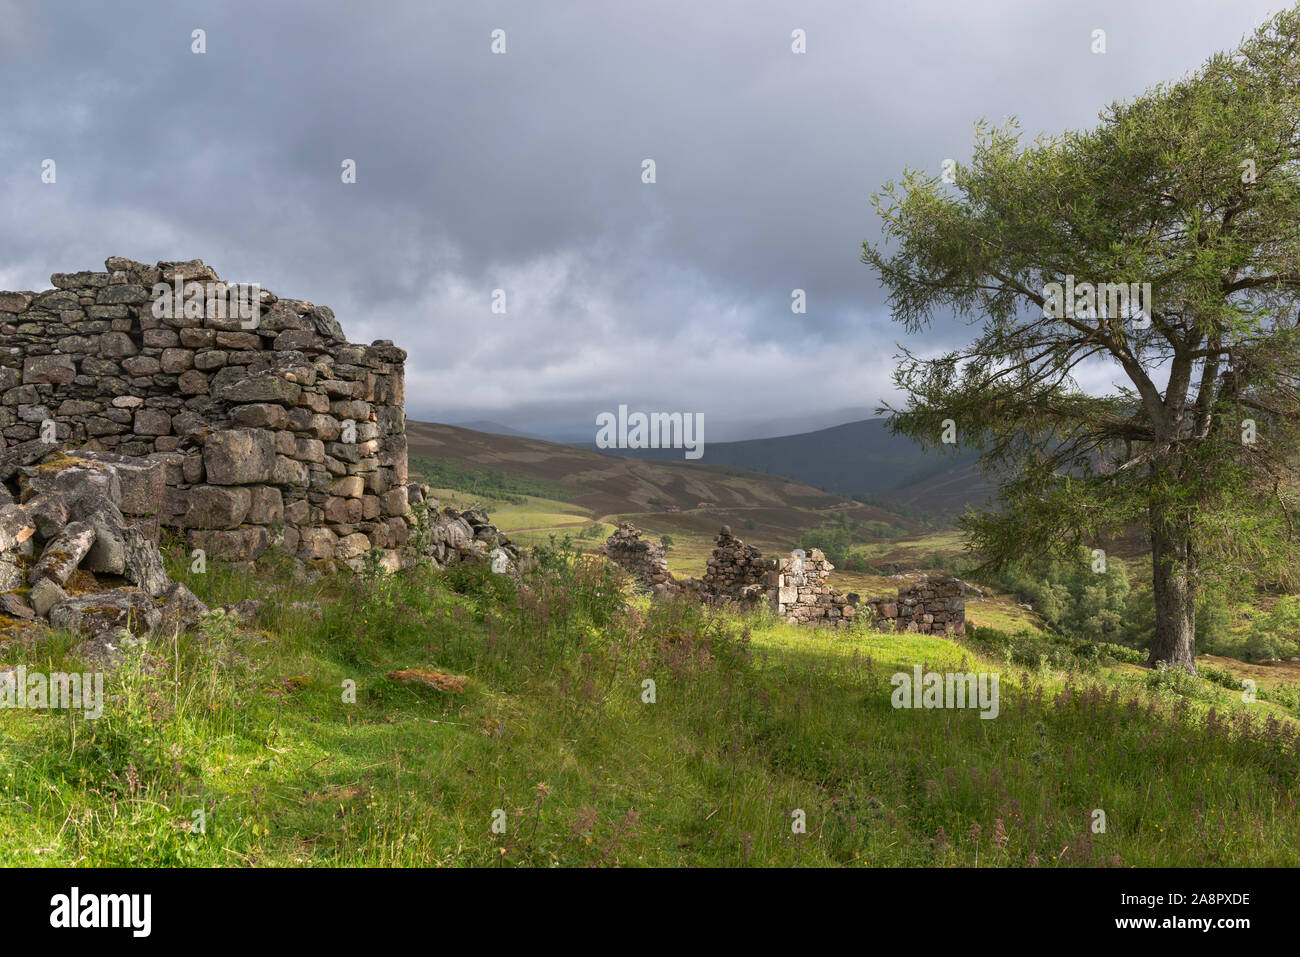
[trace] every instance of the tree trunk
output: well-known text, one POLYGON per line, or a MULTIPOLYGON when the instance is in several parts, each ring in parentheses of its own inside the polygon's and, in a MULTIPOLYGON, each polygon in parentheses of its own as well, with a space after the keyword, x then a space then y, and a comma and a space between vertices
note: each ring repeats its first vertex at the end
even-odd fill
POLYGON ((1194 653, 1195 597, 1191 573, 1191 540, 1187 529, 1171 521, 1153 509, 1151 529, 1153 560, 1153 586, 1156 621, 1148 665, 1155 668, 1160 661, 1172 668, 1177 668, 1195 674, 1194 653))

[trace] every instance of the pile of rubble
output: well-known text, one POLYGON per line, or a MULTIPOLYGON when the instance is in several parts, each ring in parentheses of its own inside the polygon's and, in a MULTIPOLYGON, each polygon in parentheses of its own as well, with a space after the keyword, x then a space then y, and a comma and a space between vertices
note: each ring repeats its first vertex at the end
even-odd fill
POLYGON ((450 506, 440 506, 439 501, 431 496, 429 485, 411 483, 406 486, 407 498, 412 507, 418 531, 411 542, 423 557, 439 567, 467 561, 491 561, 496 572, 517 567, 522 553, 491 521, 483 510, 475 508, 459 511, 450 506))
POLYGON ((161 463, 98 452, 65 453, 51 443, 34 440, 0 451, 0 612, 20 622, 46 621, 54 627, 94 637, 126 630, 133 634, 186 627, 209 609, 185 586, 168 578, 158 546, 156 522, 141 517, 153 512, 164 484, 161 463))

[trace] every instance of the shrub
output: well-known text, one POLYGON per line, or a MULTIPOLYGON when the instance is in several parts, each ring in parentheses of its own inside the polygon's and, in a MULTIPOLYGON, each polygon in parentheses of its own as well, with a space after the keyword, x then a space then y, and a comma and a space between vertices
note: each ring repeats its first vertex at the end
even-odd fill
POLYGON ((1275 658, 1300 653, 1300 596, 1291 596, 1279 600, 1270 611, 1254 619, 1246 636, 1244 650, 1247 661, 1256 661, 1267 658, 1275 658))

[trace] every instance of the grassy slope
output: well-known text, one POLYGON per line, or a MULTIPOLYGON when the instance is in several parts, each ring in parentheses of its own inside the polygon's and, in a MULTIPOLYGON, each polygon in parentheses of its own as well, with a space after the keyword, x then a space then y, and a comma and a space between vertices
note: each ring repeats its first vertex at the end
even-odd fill
MULTIPOLYGON (((268 564, 254 579, 213 567, 205 577, 174 570, 210 602, 260 597, 269 603, 258 633, 239 636, 223 625, 152 648, 110 677, 113 700, 99 723, 45 712, 0 712, 0 846, 5 864, 307 864, 318 865, 789 864, 1294 865, 1300 862, 1299 761, 1290 720, 1265 731, 1261 718, 1279 712, 1198 680, 1158 689, 1129 667, 1026 671, 941 637, 817 633, 762 620, 745 623, 697 609, 635 603, 625 611, 596 567, 541 577, 523 594, 484 570, 302 585, 268 564), (911 711, 891 708, 889 675, 923 662, 928 668, 1002 672, 1002 716, 982 721, 975 711, 911 711), (454 696, 392 683, 384 674, 404 667, 433 667, 470 677, 467 693, 454 696), (1229 733, 1206 731, 1204 713, 1211 703, 1222 713, 1260 718, 1229 733), (303 598, 322 602, 319 621, 287 605, 303 598), (340 700, 343 680, 356 680, 357 704, 340 700), (207 811, 206 835, 188 828, 198 808, 207 811), (1107 814, 1106 834, 1088 828, 1097 807, 1107 814), (806 813, 807 834, 791 833, 794 811, 806 813), (646 678, 657 682, 656 703, 641 702, 646 678), (505 834, 490 830, 495 809, 505 811, 505 834)), ((65 641, 3 648, 3 662, 71 666, 65 641)))

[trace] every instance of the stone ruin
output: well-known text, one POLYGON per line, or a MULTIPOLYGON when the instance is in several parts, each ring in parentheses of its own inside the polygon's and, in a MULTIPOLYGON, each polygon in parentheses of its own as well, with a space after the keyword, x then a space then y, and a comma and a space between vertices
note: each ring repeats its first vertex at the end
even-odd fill
POLYGON ((642 538, 639 530, 631 523, 624 523, 606 540, 601 550, 610 559, 631 573, 634 582, 638 587, 660 598, 681 590, 681 586, 669 572, 665 551, 663 545, 642 538))
POLYGON ((875 621, 882 626, 896 631, 961 635, 965 634, 965 596, 969 588, 961 579, 946 577, 922 578, 916 585, 899 589, 897 598, 871 598, 862 603, 872 614, 875 621))
POLYGON ((674 580, 667 570, 666 561, 657 562, 646 556, 662 555, 662 548, 642 540, 640 531, 626 522, 607 540, 603 552, 644 584, 654 581, 653 593, 660 598, 679 592, 696 596, 706 603, 755 608, 766 604, 774 613, 790 623, 842 627, 850 626, 863 615, 878 629, 907 632, 964 635, 966 583, 951 577, 924 578, 913 586, 899 590, 897 597, 861 598, 857 594, 840 592, 828 585, 829 574, 834 568, 820 549, 796 550, 790 557, 764 558, 758 549, 734 537, 728 525, 721 527, 703 579, 674 580))
POLYGON ((0 612, 96 634, 131 619, 129 630, 149 630, 169 614, 190 620, 203 609, 189 590, 166 579, 157 546, 161 526, 173 528, 208 558, 247 562, 273 548, 326 571, 339 562, 358 570, 369 561, 391 571, 421 556, 437 565, 491 557, 498 548, 512 566, 520 554, 480 511, 439 508, 424 485, 408 482, 403 350, 383 339, 368 346, 348 343, 330 308, 223 281, 201 260, 142 263, 110 256, 103 271, 55 274, 44 292, 0 292, 0 612))
POLYGON ((802 624, 811 623, 838 626, 851 624, 856 616, 857 595, 844 595, 828 585, 829 574, 834 568, 820 549, 814 548, 805 553, 798 549, 790 557, 778 559, 776 570, 770 574, 769 582, 773 591, 772 602, 776 614, 791 623, 802 624))
POLYGON ((699 592, 714 599, 722 599, 748 603, 757 600, 764 588, 764 580, 770 564, 756 547, 747 544, 732 535, 729 526, 723 525, 715 539, 715 548, 707 563, 706 571, 699 585, 699 592))
POLYGON ((404 351, 385 340, 366 346, 347 342, 330 308, 276 296, 268 290, 220 281, 215 271, 200 260, 144 263, 110 256, 103 270, 54 275, 44 292, 0 292, 0 432, 10 444, 40 439, 70 448, 148 458, 162 464, 165 486, 153 505, 159 522, 186 530, 189 545, 216 557, 255 559, 273 544, 304 559, 354 559, 375 548, 392 564, 408 536, 407 465, 404 408, 404 351))
POLYGON ((126 630, 136 634, 162 627, 185 627, 209 609, 186 587, 169 579, 155 539, 137 518, 154 504, 161 485, 161 470, 152 463, 92 452, 81 458, 70 457, 37 439, 0 452, 0 594, 0 612, 18 622, 48 621, 52 626, 95 636, 126 630))
POLYGON ((965 635, 965 582, 951 577, 923 578, 913 586, 899 589, 896 598, 876 597, 864 599, 854 593, 842 594, 828 585, 829 573, 835 568, 819 549, 813 548, 803 556, 796 554, 778 561, 773 602, 776 613, 792 623, 819 623, 840 626, 849 626, 862 610, 877 629, 889 631, 965 635))

